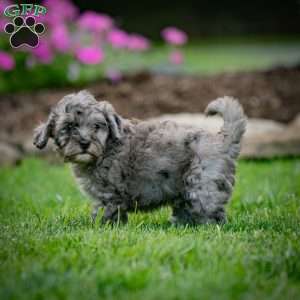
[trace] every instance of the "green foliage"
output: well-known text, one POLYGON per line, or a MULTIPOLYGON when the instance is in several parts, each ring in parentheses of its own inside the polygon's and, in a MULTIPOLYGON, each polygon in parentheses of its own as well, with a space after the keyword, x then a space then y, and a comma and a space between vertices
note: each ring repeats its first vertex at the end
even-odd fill
POLYGON ((67 65, 72 59, 66 55, 62 56, 56 57, 53 63, 48 65, 44 64, 39 64, 31 68, 30 69, 26 67, 26 57, 25 53, 16 53, 15 57, 16 59, 16 68, 11 71, 0 71, 0 92, 11 92, 31 90, 38 88, 62 87, 68 84, 68 81, 66 75, 67 65))
POLYGON ((230 221, 224 226, 173 227, 167 222, 171 211, 166 208, 147 214, 131 214, 127 225, 116 227, 92 225, 89 216, 89 202, 79 192, 68 167, 52 166, 40 160, 28 159, 20 167, 0 169, 0 299, 168 299, 300 299, 300 251, 299 234, 300 214, 299 208, 300 196, 300 159, 252 162, 241 161, 238 169, 237 184, 232 201, 228 208, 230 221))

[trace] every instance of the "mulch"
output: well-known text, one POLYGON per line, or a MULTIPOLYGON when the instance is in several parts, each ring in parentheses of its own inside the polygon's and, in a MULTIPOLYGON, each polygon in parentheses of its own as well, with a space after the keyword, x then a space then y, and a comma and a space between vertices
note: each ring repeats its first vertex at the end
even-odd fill
MULTIPOLYGON (((98 100, 109 100, 115 107, 118 112, 125 117, 145 118, 152 117, 167 113, 189 112, 194 113, 202 112, 210 101, 218 97, 226 95, 237 97, 242 104, 248 117, 271 119, 286 123, 292 120, 300 111, 300 65, 292 67, 279 67, 264 71, 257 71, 226 73, 213 76, 204 76, 157 74, 151 74, 147 72, 141 72, 126 76, 119 84, 113 84, 103 80, 92 83, 84 88, 90 90, 98 100)), ((51 106, 68 93, 79 90, 75 88, 43 90, 31 92, 0 95, 0 108, 1 114, 0 123, 1 133, 10 136, 31 132, 34 126, 46 118, 51 106)))

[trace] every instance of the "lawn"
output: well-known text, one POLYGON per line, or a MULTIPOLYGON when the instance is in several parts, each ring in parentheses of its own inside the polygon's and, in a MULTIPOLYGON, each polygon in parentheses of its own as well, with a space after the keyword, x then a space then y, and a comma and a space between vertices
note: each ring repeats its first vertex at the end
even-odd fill
POLYGON ((195 227, 173 227, 167 222, 171 211, 166 208, 147 214, 131 214, 127 225, 115 227, 92 225, 89 216, 89 201, 79 193, 68 167, 54 166, 36 159, 26 159, 20 167, 0 169, 0 299, 144 299, 299 299, 300 295, 300 159, 261 161, 239 161, 236 190, 228 207, 229 219, 225 226, 208 225, 195 227))

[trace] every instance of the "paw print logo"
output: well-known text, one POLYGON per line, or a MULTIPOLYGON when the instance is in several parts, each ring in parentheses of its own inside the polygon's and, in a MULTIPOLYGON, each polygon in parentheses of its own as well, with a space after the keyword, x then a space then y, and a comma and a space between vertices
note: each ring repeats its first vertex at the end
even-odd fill
POLYGON ((14 18, 12 23, 7 23, 4 28, 4 30, 7 34, 11 34, 10 39, 10 43, 12 47, 17 48, 23 45, 26 45, 33 48, 39 45, 39 36, 44 32, 45 28, 42 23, 36 23, 34 16, 29 16, 24 20, 20 15, 14 18))

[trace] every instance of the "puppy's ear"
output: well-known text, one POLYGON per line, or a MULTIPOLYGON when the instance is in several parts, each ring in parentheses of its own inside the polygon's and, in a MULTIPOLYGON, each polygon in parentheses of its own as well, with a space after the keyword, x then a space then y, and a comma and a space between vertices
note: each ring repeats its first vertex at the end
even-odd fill
POLYGON ((121 117, 116 113, 112 105, 109 103, 105 101, 103 101, 99 103, 101 107, 101 109, 104 113, 106 119, 108 123, 111 134, 113 138, 119 140, 121 137, 123 133, 123 121, 121 117))
POLYGON ((46 146, 49 138, 52 137, 53 137, 54 119, 54 114, 52 113, 50 113, 50 115, 46 123, 43 123, 37 127, 34 131, 33 143, 37 148, 42 149, 46 146))

